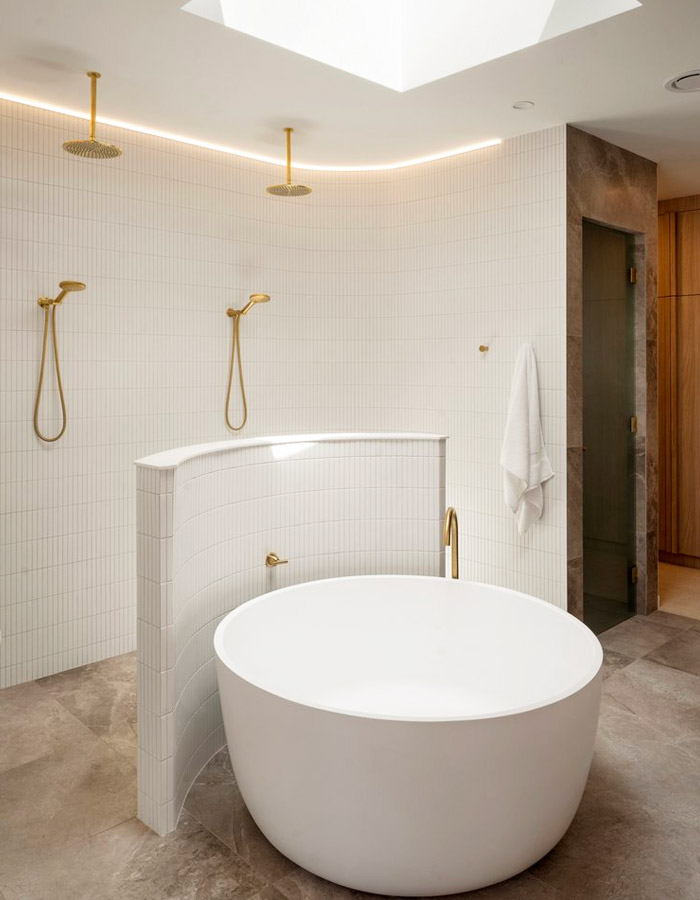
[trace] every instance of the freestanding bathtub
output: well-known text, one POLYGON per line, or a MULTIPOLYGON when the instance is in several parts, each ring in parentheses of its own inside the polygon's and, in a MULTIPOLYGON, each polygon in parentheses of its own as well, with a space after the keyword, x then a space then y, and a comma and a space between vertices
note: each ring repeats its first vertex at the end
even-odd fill
POLYGON ((263 833, 284 854, 303 867, 331 881, 363 891, 404 896, 442 895, 479 888, 519 873, 549 851, 565 833, 579 805, 591 761, 600 703, 602 649, 595 635, 571 615, 528 595, 487 585, 434 578, 369 575, 312 582, 268 593, 237 608, 220 622, 214 640, 226 735, 242 797, 263 833))

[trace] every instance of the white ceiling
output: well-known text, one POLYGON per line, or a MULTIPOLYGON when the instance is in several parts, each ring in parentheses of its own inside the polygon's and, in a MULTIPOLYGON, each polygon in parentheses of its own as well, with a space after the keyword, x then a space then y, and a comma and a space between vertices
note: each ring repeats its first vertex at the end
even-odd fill
MULTIPOLYGON (((83 73, 90 68, 102 71, 98 110, 108 117, 281 159, 285 124, 295 126, 295 155, 300 163, 325 166, 380 165, 435 154, 496 137, 504 138, 568 122, 659 162, 661 198, 700 192, 700 92, 675 96, 662 88, 671 75, 700 66, 700 2, 696 0, 644 0, 643 7, 401 94, 180 10, 185 0, 0 0, 0 91, 73 109, 86 109, 89 84, 83 73), (510 105, 519 98, 535 101, 535 108, 517 112, 510 105)), ((437 16, 441 0, 432 0, 437 16)))

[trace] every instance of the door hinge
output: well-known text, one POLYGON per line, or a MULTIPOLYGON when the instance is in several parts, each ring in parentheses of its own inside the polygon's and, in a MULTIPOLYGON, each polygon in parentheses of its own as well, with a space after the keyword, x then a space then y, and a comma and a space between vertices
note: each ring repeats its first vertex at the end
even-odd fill
POLYGON ((634 267, 630 267, 628 272, 629 276, 629 284, 637 284, 637 269, 634 267))
POLYGON ((629 572, 630 582, 635 585, 638 581, 638 567, 636 566, 632 566, 629 572))
POLYGON ((636 416, 631 416, 629 424, 631 434, 632 433, 637 433, 638 425, 636 416))

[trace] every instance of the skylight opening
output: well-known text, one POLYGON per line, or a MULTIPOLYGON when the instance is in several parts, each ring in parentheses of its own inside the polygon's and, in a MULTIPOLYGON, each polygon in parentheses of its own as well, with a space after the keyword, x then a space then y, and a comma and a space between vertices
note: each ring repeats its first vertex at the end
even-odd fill
POLYGON ((277 0, 190 0, 182 9, 248 35, 399 92, 406 91, 642 6, 640 0, 518 0, 395 0, 277 0))

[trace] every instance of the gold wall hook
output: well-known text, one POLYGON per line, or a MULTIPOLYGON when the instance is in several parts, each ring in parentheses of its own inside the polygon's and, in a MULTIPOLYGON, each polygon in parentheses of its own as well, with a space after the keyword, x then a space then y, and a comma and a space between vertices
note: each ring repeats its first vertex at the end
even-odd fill
POLYGON ((277 566, 287 564, 290 560, 281 558, 275 553, 268 553, 266 557, 265 563, 268 568, 276 567, 277 566))
POLYGON ((488 345, 483 345, 483 344, 479 346, 479 351, 480 353, 484 353, 488 352, 490 348, 489 347, 488 345))

